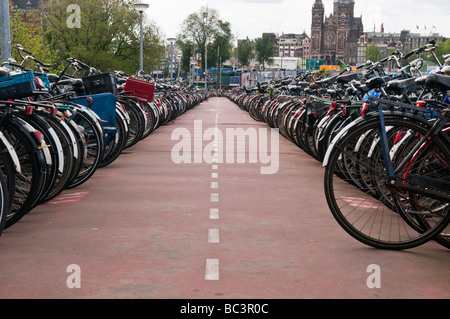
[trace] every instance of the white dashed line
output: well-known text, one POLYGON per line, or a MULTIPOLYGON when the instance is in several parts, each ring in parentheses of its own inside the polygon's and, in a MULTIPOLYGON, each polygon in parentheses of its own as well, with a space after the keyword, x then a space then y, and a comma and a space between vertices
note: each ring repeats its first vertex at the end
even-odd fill
POLYGON ((219 194, 217 193, 211 193, 210 197, 210 201, 213 202, 219 202, 219 194))
MULTIPOLYGON (((214 281, 219 280, 219 259, 206 259, 205 280, 214 281)), ((218 171, 218 135, 219 131, 217 127, 218 125, 219 112, 218 111, 218 100, 217 102, 215 124, 215 139, 213 145, 213 150, 214 152, 212 160, 212 171, 218 171)), ((219 229, 208 229, 208 243, 219 243, 219 229)), ((209 216, 211 220, 219 220, 219 208, 211 208, 210 211, 210 216, 209 216)), ((219 202, 219 193, 210 193, 210 202, 219 202)), ((218 189, 218 182, 214 180, 211 184, 211 189, 218 189)), ((218 173, 214 172, 210 174, 212 179, 218 179, 218 173)))
POLYGON ((208 234, 208 242, 211 243, 218 243, 220 242, 219 237, 219 229, 209 229, 208 234))
POLYGON ((219 259, 207 259, 206 262, 205 276, 205 280, 219 280, 219 259))
POLYGON ((211 208, 213 209, 210 209, 210 219, 216 220, 219 219, 219 209, 215 208, 211 208))

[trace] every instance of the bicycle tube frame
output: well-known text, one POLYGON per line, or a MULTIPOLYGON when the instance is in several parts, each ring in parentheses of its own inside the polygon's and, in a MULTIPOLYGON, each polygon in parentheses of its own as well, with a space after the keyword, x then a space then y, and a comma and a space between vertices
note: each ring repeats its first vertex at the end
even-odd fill
MULTIPOLYGON (((410 151, 408 154, 398 166, 394 173, 396 175, 400 174, 399 173, 402 169, 414 156, 424 143, 426 143, 429 138, 438 134, 444 127, 447 122, 446 118, 441 117, 436 121, 432 127, 410 151)), ((392 162, 391 164, 391 168, 392 166, 392 162)))
POLYGON ((384 116, 382 108, 380 108, 378 112, 379 112, 380 124, 379 133, 382 152, 386 170, 390 179, 393 180, 395 179, 394 171, 392 162, 389 153, 389 148, 387 139, 387 135, 384 116))

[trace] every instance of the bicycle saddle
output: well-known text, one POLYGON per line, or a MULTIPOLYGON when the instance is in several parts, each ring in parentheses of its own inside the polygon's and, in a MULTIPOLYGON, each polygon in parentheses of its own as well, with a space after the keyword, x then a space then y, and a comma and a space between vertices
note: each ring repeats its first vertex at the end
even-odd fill
POLYGON ((320 80, 317 80, 316 83, 320 85, 325 84, 330 85, 336 82, 336 81, 338 77, 339 76, 334 76, 320 80))
POLYGON ((84 86, 83 85, 83 83, 81 79, 77 78, 74 78, 64 77, 57 83, 60 85, 70 85, 80 87, 84 86))
POLYGON ((50 83, 53 83, 58 81, 59 80, 59 76, 55 74, 49 73, 47 73, 48 78, 50 83))
POLYGON ((10 76, 10 70, 8 68, 4 67, 0 67, 0 77, 5 77, 10 76))
POLYGON ((383 78, 381 77, 375 77, 370 79, 365 82, 365 86, 366 86, 371 89, 380 88, 385 82, 383 78))
POLYGON ((450 90, 450 76, 443 75, 437 74, 431 74, 426 77, 425 85, 429 87, 436 88, 442 90, 450 90))
POLYGON ((298 84, 297 85, 304 88, 309 86, 310 84, 309 82, 301 81, 296 83, 298 84))
POLYGON ((408 88, 416 86, 416 82, 414 78, 408 78, 410 79, 395 80, 389 81, 387 85, 387 87, 389 90, 398 91, 402 91, 408 89, 408 88))
POLYGON ((448 66, 446 66, 442 67, 441 72, 442 73, 446 75, 450 75, 450 65, 448 66))
POLYGON ((354 74, 342 75, 337 77, 337 81, 338 83, 342 83, 344 84, 356 79, 357 77, 357 73, 352 73, 354 74))

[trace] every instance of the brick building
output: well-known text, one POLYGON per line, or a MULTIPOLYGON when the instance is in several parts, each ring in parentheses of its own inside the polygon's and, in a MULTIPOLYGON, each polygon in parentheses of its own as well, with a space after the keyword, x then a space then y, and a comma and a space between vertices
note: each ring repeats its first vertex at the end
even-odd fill
POLYGON ((336 65, 340 59, 350 65, 356 65, 358 52, 358 41, 363 32, 363 28, 362 17, 354 17, 355 0, 335 0, 334 3, 333 13, 325 17, 325 9, 322 0, 315 0, 312 9, 311 42, 311 59, 324 60, 326 65, 336 65))

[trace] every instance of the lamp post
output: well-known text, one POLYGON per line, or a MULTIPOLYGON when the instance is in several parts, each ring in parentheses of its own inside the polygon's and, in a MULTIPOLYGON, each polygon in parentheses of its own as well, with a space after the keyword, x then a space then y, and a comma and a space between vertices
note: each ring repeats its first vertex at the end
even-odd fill
POLYGON ((1 52, 2 62, 6 62, 11 56, 11 42, 10 25, 9 2, 8 0, 0 0, 0 8, 1 30, 1 52))
POLYGON ((136 3, 132 5, 140 14, 140 71, 143 71, 143 11, 147 9, 149 6, 149 4, 141 3, 136 3))
POLYGON ((205 91, 207 91, 207 89, 208 83, 207 85, 208 80, 207 75, 208 75, 207 66, 208 57, 207 55, 208 33, 207 26, 208 28, 208 7, 206 7, 206 9, 204 13, 205 23, 205 39, 206 37, 205 44, 205 59, 204 63, 205 69, 205 91))
POLYGON ((171 47, 170 56, 169 64, 169 68, 170 78, 173 79, 173 70, 174 66, 173 51, 173 44, 176 40, 176 38, 169 38, 166 40, 170 43, 171 47))

